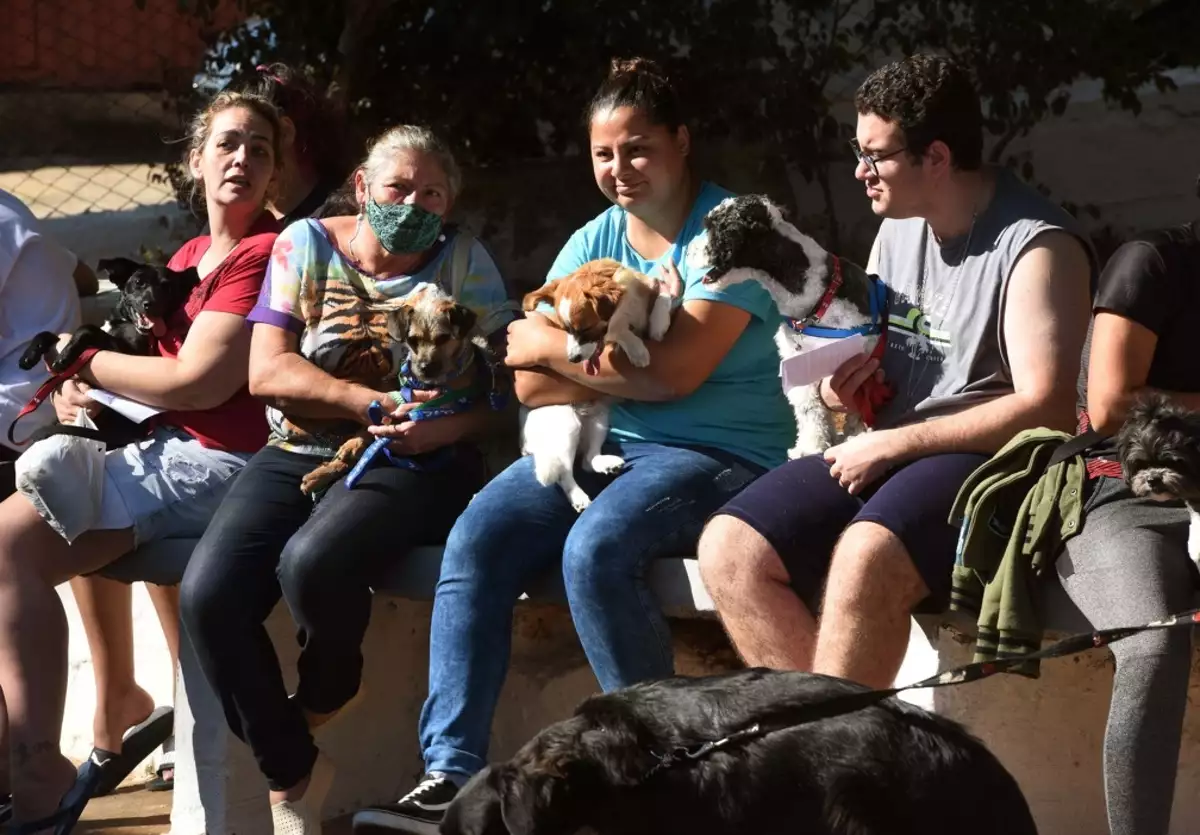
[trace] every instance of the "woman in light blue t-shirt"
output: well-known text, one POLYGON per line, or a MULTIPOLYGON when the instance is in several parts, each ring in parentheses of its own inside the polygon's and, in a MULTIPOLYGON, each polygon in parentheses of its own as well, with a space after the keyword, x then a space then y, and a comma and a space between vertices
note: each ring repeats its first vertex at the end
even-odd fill
POLYGON ((613 477, 578 471, 578 481, 594 502, 578 515, 557 486, 539 486, 529 457, 515 463, 485 487, 462 514, 449 537, 434 605, 430 653, 430 693, 421 717, 420 736, 428 775, 396 805, 361 811, 355 823, 387 829, 395 815, 437 820, 460 784, 484 766, 494 707, 507 670, 513 605, 539 575, 562 570, 576 628, 600 684, 608 690, 673 673, 672 645, 668 624, 642 575, 654 558, 693 554, 705 519, 764 470, 784 462, 795 424, 781 391, 773 335, 780 317, 767 293, 753 282, 718 291, 704 286, 705 260, 703 216, 730 192, 693 178, 689 168, 690 137, 669 84, 651 61, 617 62, 589 107, 590 149, 596 183, 613 205, 571 236, 548 274, 552 282, 592 259, 610 257, 649 275, 683 283, 682 303, 663 342, 649 343, 651 363, 636 370, 621 353, 605 349, 596 376, 566 361, 565 334, 536 313, 509 326, 507 363, 515 369, 519 400, 531 407, 596 399, 601 394, 623 398, 613 410, 608 451, 623 456, 627 466, 613 477))

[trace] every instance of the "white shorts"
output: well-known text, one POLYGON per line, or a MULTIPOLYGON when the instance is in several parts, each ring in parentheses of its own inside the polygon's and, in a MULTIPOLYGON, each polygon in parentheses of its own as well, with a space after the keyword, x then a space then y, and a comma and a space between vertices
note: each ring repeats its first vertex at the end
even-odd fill
POLYGON ((108 452, 105 461, 105 485, 97 521, 92 527, 97 530, 133 529, 135 547, 163 538, 197 538, 201 536, 232 482, 251 455, 206 448, 184 431, 174 427, 159 427, 145 440, 108 452))

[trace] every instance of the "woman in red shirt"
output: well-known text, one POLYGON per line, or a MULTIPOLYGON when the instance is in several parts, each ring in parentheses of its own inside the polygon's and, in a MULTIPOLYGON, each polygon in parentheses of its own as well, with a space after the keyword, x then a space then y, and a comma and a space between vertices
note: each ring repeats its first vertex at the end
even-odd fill
MULTIPOLYGON (((15 820, 20 832, 69 831, 99 780, 106 752, 98 750, 78 771, 59 751, 66 680, 67 627, 55 586, 80 574, 93 572, 147 542, 166 537, 198 537, 244 462, 265 443, 267 430, 262 406, 252 399, 247 390, 249 330, 243 321, 258 297, 278 225, 264 206, 268 187, 277 170, 280 123, 276 108, 260 97, 223 92, 195 119, 186 166, 204 196, 212 233, 186 243, 169 262, 172 268, 196 267, 202 279, 183 310, 167 321, 154 323, 158 356, 133 356, 100 351, 79 376, 86 383, 164 410, 147 439, 107 453, 103 494, 92 529, 68 544, 47 521, 55 516, 55 507, 37 508, 23 493, 0 503, 0 687, 6 706, 15 820)), ((69 384, 61 397, 79 405, 80 388, 69 384)))

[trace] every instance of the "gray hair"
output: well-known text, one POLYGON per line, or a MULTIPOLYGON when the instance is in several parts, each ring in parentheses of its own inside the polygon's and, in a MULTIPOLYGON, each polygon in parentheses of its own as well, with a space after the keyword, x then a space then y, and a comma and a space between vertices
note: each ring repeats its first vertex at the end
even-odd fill
POLYGON ((433 156, 439 163, 447 179, 452 199, 458 196, 462 183, 461 172, 452 152, 447 144, 426 127, 411 125, 398 125, 387 130, 372 141, 366 158, 361 166, 368 183, 373 183, 383 168, 400 152, 417 152, 433 156))

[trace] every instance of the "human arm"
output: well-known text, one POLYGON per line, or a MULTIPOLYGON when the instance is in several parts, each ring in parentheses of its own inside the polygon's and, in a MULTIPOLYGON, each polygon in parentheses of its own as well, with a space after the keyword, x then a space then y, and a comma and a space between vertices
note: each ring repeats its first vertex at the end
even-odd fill
POLYGON ((1149 393, 1163 393, 1185 408, 1200 410, 1200 393, 1169 391, 1151 387, 1146 384, 1158 341, 1158 335, 1147 326, 1115 313, 1101 310, 1096 313, 1091 346, 1087 394, 1088 417, 1092 428, 1104 436, 1114 435, 1120 430, 1134 401, 1149 393))
POLYGON ((1190 303, 1182 282, 1194 280, 1193 276, 1180 275, 1181 270, 1168 268, 1157 246, 1149 240, 1135 240, 1121 246, 1110 259, 1102 275, 1096 301, 1087 379, 1087 408, 1091 427, 1105 436, 1115 434, 1124 422, 1131 404, 1141 395, 1152 392, 1165 394, 1187 408, 1200 409, 1200 394, 1159 389, 1148 385, 1152 365, 1160 345, 1160 338, 1181 306, 1190 303))
POLYGON ((1042 426, 1069 432, 1075 430, 1076 383, 1090 309, 1090 262, 1082 245, 1066 232, 1050 232, 1039 236, 1017 261, 1009 281, 1003 321, 1014 392, 946 417, 858 436, 827 451, 825 458, 833 463, 832 474, 853 493, 860 490, 894 466, 928 455, 955 452, 993 453, 1021 430, 1042 426))
POLYGON ((87 383, 151 406, 174 411, 188 411, 209 409, 221 405, 246 384, 249 347, 249 337, 243 317, 233 313, 202 311, 195 319, 176 358, 128 355, 110 351, 100 351, 78 375, 87 383))
POLYGON ((386 394, 359 384, 337 378, 322 370, 299 354, 299 335, 293 331, 267 323, 256 323, 253 328, 249 356, 249 387, 251 394, 285 414, 298 417, 351 419, 365 425, 370 423, 368 409, 373 401, 386 402, 386 394))
MULTIPOLYGON (((576 399, 596 399, 597 393, 636 400, 660 402, 679 399, 692 393, 710 376, 739 338, 750 320, 751 313, 741 307, 708 298, 693 298, 685 301, 673 317, 671 326, 661 342, 646 341, 651 361, 645 368, 637 368, 614 345, 604 345, 595 374, 589 374, 584 366, 566 360, 566 334, 539 314, 510 324, 507 364, 516 369, 535 369, 553 373, 523 378, 518 384, 518 396, 525 405, 546 405, 552 402, 572 402, 576 399)), ((669 261, 664 267, 665 281, 676 293, 682 285, 677 269, 669 261)))

